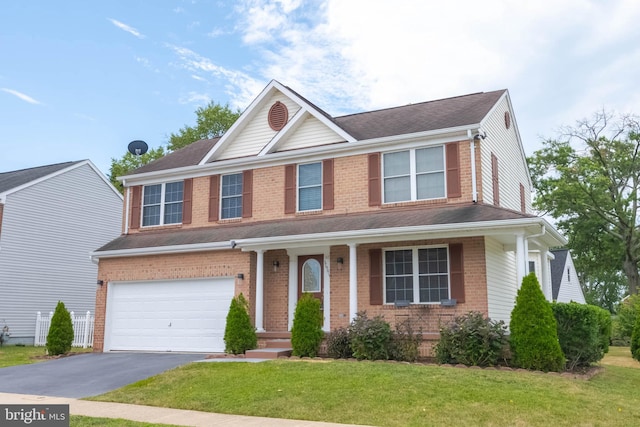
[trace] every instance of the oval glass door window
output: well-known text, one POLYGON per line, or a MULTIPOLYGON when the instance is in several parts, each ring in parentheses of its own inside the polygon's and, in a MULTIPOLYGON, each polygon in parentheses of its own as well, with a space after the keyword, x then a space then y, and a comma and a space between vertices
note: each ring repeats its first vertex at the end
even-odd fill
POLYGON ((302 291, 307 292, 316 293, 321 291, 321 266, 318 260, 314 259, 308 259, 303 266, 303 276, 302 291))

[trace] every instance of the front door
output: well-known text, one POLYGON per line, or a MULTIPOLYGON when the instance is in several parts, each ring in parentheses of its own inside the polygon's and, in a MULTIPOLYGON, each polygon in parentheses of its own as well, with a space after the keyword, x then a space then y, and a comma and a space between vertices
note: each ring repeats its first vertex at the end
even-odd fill
POLYGON ((304 293, 309 293, 314 297, 319 299, 322 307, 323 303, 323 255, 308 255, 298 257, 298 293, 299 299, 304 293))

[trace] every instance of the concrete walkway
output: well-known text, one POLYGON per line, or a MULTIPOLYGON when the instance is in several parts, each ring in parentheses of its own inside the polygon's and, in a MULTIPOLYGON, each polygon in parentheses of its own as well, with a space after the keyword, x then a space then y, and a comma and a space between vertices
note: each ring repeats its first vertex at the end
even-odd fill
POLYGON ((87 401, 70 398, 4 393, 0 393, 0 404, 31 404, 35 405, 58 404, 70 404, 70 414, 94 417, 117 418, 150 423, 169 424, 184 426, 223 427, 281 427, 335 427, 339 426, 364 427, 362 426, 311 421, 293 420, 237 415, 232 415, 165 408, 117 403, 87 401))

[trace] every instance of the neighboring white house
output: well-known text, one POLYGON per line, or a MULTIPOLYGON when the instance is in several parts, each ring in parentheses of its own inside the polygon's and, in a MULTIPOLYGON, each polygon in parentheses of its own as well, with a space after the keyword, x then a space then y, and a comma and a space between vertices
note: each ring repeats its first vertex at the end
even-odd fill
POLYGON ((566 249, 551 250, 555 258, 551 262, 552 301, 561 302, 568 302, 572 301, 584 304, 586 302, 572 258, 570 251, 566 249))
POLYGON ((94 312, 95 302, 97 266, 90 261, 89 252, 121 234, 122 197, 103 174, 88 159, 0 173, 0 327, 6 325, 10 328, 11 338, 10 343, 33 344, 36 314, 39 310, 44 314, 54 310, 58 301, 63 301, 68 310, 78 313, 94 312))

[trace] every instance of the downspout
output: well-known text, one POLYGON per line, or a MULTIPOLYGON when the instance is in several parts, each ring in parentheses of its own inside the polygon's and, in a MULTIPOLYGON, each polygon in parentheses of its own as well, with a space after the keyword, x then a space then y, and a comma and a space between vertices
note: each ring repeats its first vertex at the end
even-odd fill
POLYGON ((472 131, 468 128, 467 132, 470 143, 471 168, 472 190, 472 200, 474 204, 477 203, 477 187, 476 172, 475 149, 475 140, 473 136, 472 131))

